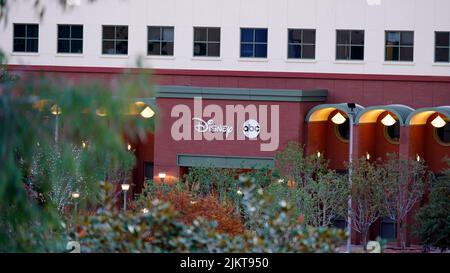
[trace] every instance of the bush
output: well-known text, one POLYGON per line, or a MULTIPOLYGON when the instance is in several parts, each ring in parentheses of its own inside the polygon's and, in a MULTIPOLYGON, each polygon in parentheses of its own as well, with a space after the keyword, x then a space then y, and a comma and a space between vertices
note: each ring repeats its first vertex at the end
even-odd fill
POLYGON ((292 208, 287 202, 279 202, 277 210, 266 210, 271 198, 261 193, 260 188, 254 186, 254 179, 244 177, 241 181, 236 181, 242 189, 243 193, 242 204, 249 215, 253 215, 257 211, 261 217, 254 219, 254 229, 235 236, 218 232, 216 223, 200 218, 193 220, 191 225, 187 225, 179 220, 179 214, 170 203, 165 203, 157 199, 151 201, 147 198, 147 205, 148 211, 139 213, 125 212, 118 210, 110 197, 111 187, 106 184, 105 188, 106 192, 104 201, 105 207, 101 208, 95 216, 84 216, 77 230, 72 236, 81 243, 82 251, 91 252, 248 252, 335 252, 345 237, 342 231, 328 228, 310 228, 298 223, 294 224, 290 220, 292 213, 292 208))
POLYGON ((190 225, 198 218, 202 217, 207 220, 217 222, 217 226, 216 230, 221 233, 226 233, 231 235, 242 234, 244 230, 242 222, 238 215, 234 206, 228 202, 220 202, 218 196, 211 193, 205 196, 195 196, 190 192, 184 189, 177 188, 177 184, 168 188, 164 186, 157 186, 149 190, 148 185, 144 190, 144 192, 136 202, 137 211, 144 209, 147 202, 157 199, 163 202, 170 203, 174 209, 178 212, 178 219, 185 224, 190 225))
POLYGON ((426 247, 435 247, 443 251, 450 248, 450 173, 450 169, 446 169, 445 175, 435 181, 431 188, 430 199, 428 204, 419 210, 416 216, 416 228, 414 231, 415 236, 417 236, 426 247))

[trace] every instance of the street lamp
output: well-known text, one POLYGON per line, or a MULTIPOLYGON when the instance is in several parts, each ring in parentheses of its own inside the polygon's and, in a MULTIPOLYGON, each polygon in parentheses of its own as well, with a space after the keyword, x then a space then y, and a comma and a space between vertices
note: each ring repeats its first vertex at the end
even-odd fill
POLYGON ((162 172, 161 173, 160 171, 159 176, 161 183, 163 183, 166 176, 166 173, 162 172))
POLYGON ((130 187, 130 184, 123 183, 122 185, 121 183, 121 188, 123 192, 123 209, 125 212, 126 208, 126 194, 130 187))
POLYGON ((75 211, 76 214, 77 212, 78 200, 80 197, 80 193, 78 192, 73 192, 72 191, 71 196, 74 201, 75 211))
POLYGON ((54 135, 55 143, 59 142, 58 141, 58 134, 59 120, 59 116, 62 112, 60 107, 56 104, 54 104, 50 109, 52 114, 55 115, 55 128, 54 135))
MULTIPOLYGON (((353 145, 353 126, 356 113, 354 110, 356 107, 356 103, 347 103, 347 107, 351 110, 347 114, 349 121, 349 158, 348 177, 348 181, 350 192, 348 198, 347 221, 347 252, 351 254, 351 221, 352 199, 351 193, 352 183, 352 167, 353 145)), ((338 124, 343 124, 347 119, 339 112, 334 115, 332 119, 331 119, 333 123, 338 124)))

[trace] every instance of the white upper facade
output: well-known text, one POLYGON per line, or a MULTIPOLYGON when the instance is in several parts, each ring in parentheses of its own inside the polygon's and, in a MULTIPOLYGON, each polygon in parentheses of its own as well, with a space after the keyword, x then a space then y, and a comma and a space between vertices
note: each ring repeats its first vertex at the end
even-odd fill
POLYGON ((34 0, 18 0, 13 2, 6 21, 0 22, 0 48, 6 55, 10 64, 98 67, 136 67, 138 57, 142 57, 142 65, 147 68, 170 69, 257 71, 372 74, 450 76, 450 63, 435 63, 435 31, 450 31, 450 0, 163 0, 99 0, 90 4, 88 0, 77 0, 81 5, 64 10, 53 0, 42 1, 46 7, 44 16, 41 20, 33 7, 34 0), (414 58, 412 62, 385 62, 385 34, 386 30, 407 31, 414 31, 414 58), (336 29, 364 30, 364 61, 336 61, 336 29), (288 28, 316 29, 316 51, 314 60, 287 59, 288 28), (240 30, 244 27, 268 28, 268 49, 267 58, 249 59, 240 57, 240 30), (220 57, 193 57, 193 27, 220 27, 221 38, 220 45, 220 57), (147 30, 147 26, 174 26, 174 56, 147 56, 147 30), (83 54, 57 54, 57 24, 83 24, 83 54), (102 55, 102 25, 128 25, 128 55, 102 55), (37 53, 13 52, 13 23, 39 23, 39 49, 37 53))

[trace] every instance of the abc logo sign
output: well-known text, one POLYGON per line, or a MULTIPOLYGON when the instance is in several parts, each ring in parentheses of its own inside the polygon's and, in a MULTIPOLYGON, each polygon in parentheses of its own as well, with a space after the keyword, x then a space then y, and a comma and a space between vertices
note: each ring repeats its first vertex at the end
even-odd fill
POLYGON ((258 137, 260 133, 260 124, 255 120, 251 119, 246 121, 245 121, 243 125, 243 132, 246 137, 250 139, 254 139, 258 137))

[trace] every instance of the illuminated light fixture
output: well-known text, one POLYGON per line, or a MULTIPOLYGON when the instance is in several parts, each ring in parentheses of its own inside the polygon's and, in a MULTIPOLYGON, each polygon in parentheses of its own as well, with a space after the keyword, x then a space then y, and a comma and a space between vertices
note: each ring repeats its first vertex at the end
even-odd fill
POLYGON ((284 183, 285 180, 283 179, 278 179, 278 183, 281 183, 279 184, 284 183))
POLYGON ((87 144, 86 141, 82 141, 82 148, 85 149, 87 148, 87 144))
POLYGON ((131 151, 132 147, 131 144, 128 144, 127 146, 127 150, 130 151, 131 151))
POLYGON ((387 114, 381 121, 382 124, 386 126, 390 126, 394 125, 397 121, 389 114, 387 114))
POLYGON ((142 117, 148 119, 154 116, 155 114, 155 113, 148 105, 140 114, 142 117))
POLYGON ((190 201, 190 204, 193 205, 197 204, 197 201, 190 201))
POLYGON ((164 182, 164 180, 166 177, 166 173, 162 172, 161 171, 158 175, 160 179, 161 182, 164 182))
POLYGON ((421 159, 420 155, 417 154, 416 159, 418 161, 422 160, 421 159))
POLYGON ((369 160, 370 160, 370 155, 367 151, 366 155, 366 159, 369 160))
POLYGON ((243 196, 243 192, 241 190, 237 190, 237 194, 241 196, 242 194, 243 196))
POLYGON ((439 114, 436 118, 435 117, 431 123, 433 126, 433 127, 437 128, 441 128, 445 126, 446 124, 446 122, 439 114))
POLYGON ((337 113, 333 116, 331 120, 332 120, 332 122, 338 125, 343 124, 346 120, 346 118, 339 112, 337 113))
POLYGON ((60 107, 56 104, 54 104, 51 108, 51 110, 50 108, 52 114, 55 115, 60 115, 62 112, 60 107))
POLYGON ((129 190, 130 186, 130 184, 124 184, 126 183, 122 184, 121 183, 121 187, 122 191, 127 192, 129 190))
POLYGON ((317 153, 317 157, 320 158, 321 156, 321 154, 319 150, 317 153))
POLYGON ((144 208, 141 210, 143 214, 146 214, 150 211, 146 208, 144 208))
POLYGON ((107 114, 105 110, 103 109, 97 109, 96 111, 96 115, 102 117, 108 116, 107 115, 107 114))
POLYGON ((77 199, 80 198, 80 193, 78 192, 73 192, 71 195, 71 196, 73 199, 77 199))

